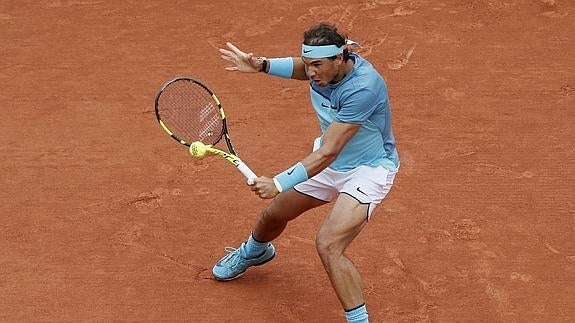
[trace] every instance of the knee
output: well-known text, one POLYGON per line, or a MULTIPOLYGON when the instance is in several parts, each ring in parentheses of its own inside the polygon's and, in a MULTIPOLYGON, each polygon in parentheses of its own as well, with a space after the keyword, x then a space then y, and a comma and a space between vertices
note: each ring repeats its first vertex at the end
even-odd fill
POLYGON ((259 222, 264 225, 269 226, 277 226, 285 224, 285 221, 282 220, 281 217, 274 213, 272 209, 269 207, 267 207, 263 209, 264 210, 260 213, 259 222))
POLYGON ((337 240, 333 238, 333 236, 329 234, 322 230, 320 230, 317 235, 315 243, 317 251, 322 261, 325 263, 329 262, 332 259, 341 255, 342 251, 339 244, 337 240))

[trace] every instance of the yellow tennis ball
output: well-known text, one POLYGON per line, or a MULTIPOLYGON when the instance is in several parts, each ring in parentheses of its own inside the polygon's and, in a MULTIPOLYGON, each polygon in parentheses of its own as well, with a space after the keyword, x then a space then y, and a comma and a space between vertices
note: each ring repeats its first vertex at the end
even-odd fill
POLYGON ((206 154, 207 148, 202 142, 196 141, 191 144, 189 148, 189 151, 191 155, 198 158, 202 158, 206 154))

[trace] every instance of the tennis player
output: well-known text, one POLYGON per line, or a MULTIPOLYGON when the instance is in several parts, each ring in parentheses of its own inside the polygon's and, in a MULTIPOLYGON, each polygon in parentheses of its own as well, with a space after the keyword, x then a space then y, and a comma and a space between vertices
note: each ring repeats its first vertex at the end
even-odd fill
POLYGON ((333 208, 322 224, 316 236, 316 248, 327 274, 343 308, 348 322, 368 322, 368 314, 363 295, 360 275, 354 264, 345 254, 346 249, 368 222, 374 209, 384 198, 390 190, 399 167, 399 159, 391 123, 391 112, 386 83, 382 77, 369 62, 357 54, 349 51, 348 47, 355 43, 340 34, 335 26, 327 23, 320 23, 304 32, 300 57, 269 58, 258 57, 240 50, 231 43, 227 43, 228 49, 220 49, 222 58, 232 63, 226 70, 250 73, 262 72, 282 78, 308 81, 312 104, 320 123, 322 135, 314 141, 314 150, 304 158, 272 178, 258 177, 251 189, 260 197, 266 199, 274 198, 259 216, 248 239, 236 249, 232 248, 213 268, 213 276, 219 281, 228 281, 239 277, 250 267, 265 264, 275 257, 275 249, 271 242, 281 234, 288 222, 311 209, 333 201, 333 208))

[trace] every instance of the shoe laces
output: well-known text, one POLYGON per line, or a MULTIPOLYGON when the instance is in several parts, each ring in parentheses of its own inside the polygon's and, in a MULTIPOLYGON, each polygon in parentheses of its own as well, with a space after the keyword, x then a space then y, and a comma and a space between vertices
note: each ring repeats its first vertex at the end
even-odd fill
POLYGON ((240 248, 229 247, 225 247, 225 250, 228 254, 222 259, 221 263, 228 264, 230 264, 225 267, 234 267, 239 262, 242 257, 240 248))

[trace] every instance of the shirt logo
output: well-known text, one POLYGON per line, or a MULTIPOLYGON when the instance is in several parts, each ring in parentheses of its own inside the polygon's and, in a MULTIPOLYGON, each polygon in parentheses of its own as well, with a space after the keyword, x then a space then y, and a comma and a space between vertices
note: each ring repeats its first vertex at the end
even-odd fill
POLYGON ((339 112, 339 110, 336 106, 325 104, 327 103, 322 102, 321 105, 322 107, 327 108, 332 108, 330 109, 335 110, 339 112))

